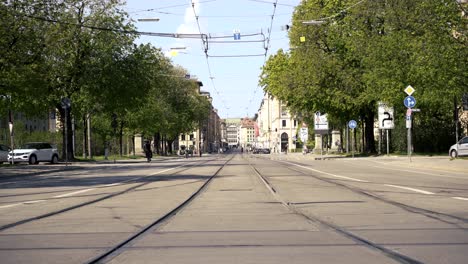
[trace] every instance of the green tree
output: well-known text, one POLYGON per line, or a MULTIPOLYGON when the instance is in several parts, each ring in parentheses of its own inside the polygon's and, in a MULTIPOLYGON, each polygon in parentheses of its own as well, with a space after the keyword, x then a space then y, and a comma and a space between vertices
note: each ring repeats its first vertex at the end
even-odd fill
MULTIPOLYGON (((71 99, 72 105, 71 111, 68 111, 67 126, 69 132, 66 136, 70 143, 72 139, 71 128, 71 116, 82 116, 86 114, 88 109, 99 109, 100 103, 104 101, 113 101, 114 98, 102 97, 96 100, 97 90, 101 94, 107 95, 115 91, 111 84, 102 85, 102 81, 112 79, 107 71, 109 64, 120 61, 121 55, 128 51, 135 37, 134 35, 121 33, 133 29, 132 25, 125 22, 126 14, 118 10, 122 2, 113 0, 101 1, 94 0, 82 1, 75 0, 48 5, 62 11, 50 15, 51 19, 43 20, 48 26, 45 36, 47 48, 43 54, 46 59, 48 89, 46 101, 48 105, 55 105, 60 113, 63 124, 65 111, 60 106, 61 98, 66 97, 71 99)), ((68 157, 74 158, 73 150, 70 145, 63 153, 68 152, 68 157)), ((113 96, 121 96, 116 92, 113 96)))
MULTIPOLYGON (((427 0, 407 1, 394 0, 380 1, 331 1, 311 0, 302 2, 295 10, 290 38, 291 50, 289 55, 280 52, 270 58, 265 67, 260 83, 273 95, 287 101, 292 110, 307 115, 316 111, 326 112, 335 126, 341 124, 352 118, 357 118, 363 123, 365 138, 365 150, 370 153, 375 151, 373 130, 378 101, 383 101, 395 105, 397 118, 402 118, 405 111, 402 103, 405 95, 402 90, 409 84, 415 86, 418 105, 423 110, 417 121, 417 126, 423 126, 427 129, 430 120, 436 118, 443 129, 433 129, 426 135, 418 134, 421 138, 420 142, 433 142, 428 138, 450 134, 451 121, 450 120, 453 96, 461 96, 462 91, 466 91, 467 76, 466 19, 461 16, 460 8, 455 1, 444 0, 436 1, 427 0), (305 26, 301 21, 324 18, 324 24, 305 26), (305 37, 305 42, 300 41, 300 37, 305 37)), ((435 149, 446 147, 447 142, 440 142, 435 149)))

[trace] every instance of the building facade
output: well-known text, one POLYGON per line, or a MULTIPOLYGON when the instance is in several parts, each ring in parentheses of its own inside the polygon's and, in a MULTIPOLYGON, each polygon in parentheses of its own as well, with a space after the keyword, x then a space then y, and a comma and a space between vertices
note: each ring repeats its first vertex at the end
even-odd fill
POLYGON ((255 147, 256 145, 256 137, 255 132, 256 122, 250 118, 246 117, 241 119, 240 130, 239 145, 245 149, 249 149, 255 147))
POLYGON ((295 151, 296 147, 296 140, 299 127, 298 121, 290 114, 285 103, 267 94, 265 94, 259 109, 258 112, 257 122, 258 128, 258 135, 256 141, 256 146, 262 148, 269 148, 272 153, 278 153, 290 151, 295 151))
POLYGON ((240 133, 241 119, 239 118, 227 118, 226 120, 225 118, 226 132, 226 139, 228 147, 229 148, 237 147, 240 146, 240 133))

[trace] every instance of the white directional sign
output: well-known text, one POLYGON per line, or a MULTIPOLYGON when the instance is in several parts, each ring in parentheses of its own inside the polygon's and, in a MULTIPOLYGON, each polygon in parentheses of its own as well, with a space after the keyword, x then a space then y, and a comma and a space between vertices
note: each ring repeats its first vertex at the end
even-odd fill
POLYGON ((385 103, 383 102, 379 102, 378 105, 378 117, 379 129, 394 129, 394 108, 389 106, 385 103))
POLYGON ((324 130, 328 131, 329 128, 328 123, 327 115, 325 114, 322 115, 320 112, 316 112, 315 115, 314 129, 316 130, 320 130, 324 131, 324 130))
POLYGON ((299 136, 302 142, 307 142, 308 138, 308 128, 306 127, 302 127, 301 129, 300 127, 299 136))

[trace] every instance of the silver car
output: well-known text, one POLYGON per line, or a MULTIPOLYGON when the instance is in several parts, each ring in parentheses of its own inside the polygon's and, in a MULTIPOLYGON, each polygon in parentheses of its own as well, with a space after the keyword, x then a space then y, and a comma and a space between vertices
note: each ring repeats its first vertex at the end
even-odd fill
POLYGON ((11 151, 10 147, 6 146, 7 145, 0 144, 0 164, 4 163, 2 162, 7 162, 8 160, 8 155, 9 151, 11 151))
POLYGON ((10 163, 17 162, 27 162, 30 164, 38 164, 40 161, 45 162, 58 163, 58 152, 56 148, 49 143, 41 142, 33 142, 31 143, 27 143, 22 146, 18 149, 13 149, 15 150, 9 152, 8 156, 8 160, 10 163))
POLYGON ((465 137, 458 141, 459 142, 455 144, 450 147, 449 152, 450 157, 455 158, 459 156, 468 156, 468 136, 465 137))

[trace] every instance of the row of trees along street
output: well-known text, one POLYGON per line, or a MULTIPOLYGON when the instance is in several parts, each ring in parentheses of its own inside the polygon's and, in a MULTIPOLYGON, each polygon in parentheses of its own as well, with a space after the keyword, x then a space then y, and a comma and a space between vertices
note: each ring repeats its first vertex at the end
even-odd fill
MULTIPOLYGON (((10 107, 13 111, 25 113, 31 117, 49 112, 54 109, 58 112, 62 125, 66 119, 68 142, 72 142, 72 118, 76 121, 76 133, 82 133, 83 142, 82 151, 86 154, 87 124, 91 125, 93 134, 104 142, 116 138, 120 139, 120 154, 122 154, 122 136, 139 133, 159 139, 165 138, 169 149, 172 142, 181 133, 193 131, 194 127, 208 116, 211 106, 207 99, 196 93, 199 87, 196 81, 183 79, 187 71, 173 64, 160 50, 148 44, 135 45, 135 41, 138 36, 134 23, 122 9, 123 1, 115 0, 77 0, 61 1, 14 0, 0 2, 0 88, 0 94, 10 95, 11 105, 4 102, 0 104, 2 116, 10 107), (70 98, 71 108, 65 120, 65 112, 61 105, 62 98, 70 98), (86 122, 90 116, 92 122, 86 122)), ((69 143, 68 158, 73 158, 75 154, 69 143)))
MULTIPOLYGON (((446 152, 455 139, 455 109, 460 108, 462 95, 468 92, 468 69, 467 6, 455 0, 328 0, 306 0, 296 7, 289 33, 290 51, 280 50, 269 58, 263 69, 260 84, 268 93, 286 102, 292 113, 302 117, 306 123, 313 124, 314 113, 318 111, 328 114, 330 124, 333 129, 345 129, 347 120, 357 120, 364 136, 364 150, 369 153, 376 152, 376 145, 373 132, 377 111, 377 103, 381 101, 393 106, 395 110, 395 128, 391 133, 392 150, 397 151, 406 151, 405 107, 402 100, 407 96, 403 90, 410 84, 416 91, 413 96, 417 99, 417 107, 422 111, 414 115, 413 131, 415 152, 446 152), (303 21, 323 19, 315 23, 304 24, 303 21)), ((468 122, 462 123, 463 127, 468 127, 468 122)))

